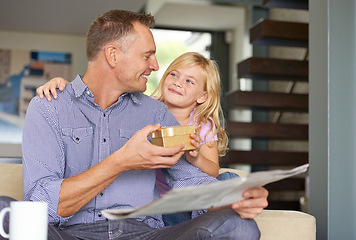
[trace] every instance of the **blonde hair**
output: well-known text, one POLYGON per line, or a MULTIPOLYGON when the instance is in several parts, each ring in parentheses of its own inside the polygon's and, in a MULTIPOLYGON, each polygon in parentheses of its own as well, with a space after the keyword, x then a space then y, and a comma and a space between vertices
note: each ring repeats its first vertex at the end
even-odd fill
MULTIPOLYGON (((213 131, 213 126, 215 123, 216 131, 211 134, 211 136, 218 135, 218 152, 219 156, 223 156, 226 154, 228 142, 228 137, 223 127, 225 122, 220 102, 220 96, 221 92, 219 71, 216 62, 206 58, 201 54, 194 52, 187 52, 176 58, 169 66, 163 75, 156 89, 151 96, 163 102, 164 102, 163 89, 164 82, 166 78, 172 71, 188 66, 200 66, 205 77, 204 87, 204 91, 206 91, 208 96, 205 102, 196 106, 193 117, 194 121, 200 126, 201 123, 207 123, 209 120, 211 128, 208 133, 213 131)), ((213 146, 208 142, 212 139, 204 139, 209 147, 213 146)))

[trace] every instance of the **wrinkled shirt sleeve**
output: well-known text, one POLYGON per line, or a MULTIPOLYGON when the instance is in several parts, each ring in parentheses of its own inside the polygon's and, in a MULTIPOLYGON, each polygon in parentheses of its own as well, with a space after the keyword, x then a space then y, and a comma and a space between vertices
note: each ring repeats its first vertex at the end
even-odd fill
POLYGON ((49 223, 58 227, 69 218, 62 218, 57 215, 57 211, 61 184, 64 178, 64 147, 61 141, 60 135, 61 135, 58 123, 54 117, 56 113, 51 107, 51 103, 41 100, 36 96, 31 102, 27 111, 23 134, 23 142, 22 146, 23 156, 23 179, 24 201, 42 201, 48 203, 48 211, 49 223))

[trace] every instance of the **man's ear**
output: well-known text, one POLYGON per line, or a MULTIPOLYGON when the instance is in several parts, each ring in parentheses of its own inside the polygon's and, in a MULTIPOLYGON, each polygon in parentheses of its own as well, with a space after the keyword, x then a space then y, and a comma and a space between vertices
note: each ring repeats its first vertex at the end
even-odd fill
POLYGON ((111 44, 107 46, 106 46, 104 50, 105 52, 105 56, 106 60, 111 67, 115 67, 117 63, 118 58, 118 54, 119 50, 117 46, 111 44))
POLYGON ((206 93, 205 91, 201 97, 197 99, 197 103, 200 104, 204 103, 207 99, 208 97, 207 91, 206 93))

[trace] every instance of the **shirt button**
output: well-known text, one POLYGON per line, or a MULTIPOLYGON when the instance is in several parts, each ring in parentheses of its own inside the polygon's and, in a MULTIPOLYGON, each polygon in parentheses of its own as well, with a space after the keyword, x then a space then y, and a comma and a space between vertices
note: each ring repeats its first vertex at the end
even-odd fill
POLYGON ((106 142, 106 138, 105 139, 104 137, 103 142, 106 142))
POLYGON ((103 196, 103 193, 101 191, 100 196, 103 196))
POLYGON ((98 213, 98 217, 102 217, 102 214, 100 213, 98 213))
POLYGON ((86 95, 90 95, 90 91, 85 92, 88 94, 86 95))
POLYGON ((106 117, 106 114, 104 112, 103 116, 106 117))
POLYGON ((76 141, 79 141, 80 140, 77 136, 76 139, 76 141))

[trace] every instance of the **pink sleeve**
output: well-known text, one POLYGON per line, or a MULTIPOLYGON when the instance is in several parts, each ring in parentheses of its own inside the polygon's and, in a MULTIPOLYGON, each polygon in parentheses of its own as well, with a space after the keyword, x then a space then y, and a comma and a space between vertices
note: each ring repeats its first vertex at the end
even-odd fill
MULTIPOLYGON (((200 143, 201 145, 207 143, 205 142, 217 141, 218 139, 218 138, 216 134, 214 135, 212 134, 216 131, 216 127, 214 123, 212 131, 209 132, 211 125, 210 121, 209 121, 205 124, 206 123, 202 123, 201 129, 200 131, 200 135, 201 141, 200 143)), ((210 120, 214 122, 210 117, 210 120)))

